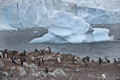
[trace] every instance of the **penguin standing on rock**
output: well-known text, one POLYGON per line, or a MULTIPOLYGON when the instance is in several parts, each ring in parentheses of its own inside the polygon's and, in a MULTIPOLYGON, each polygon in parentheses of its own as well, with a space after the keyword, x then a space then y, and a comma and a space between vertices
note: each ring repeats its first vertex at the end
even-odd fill
POLYGON ((83 66, 87 66, 86 58, 82 58, 82 64, 83 66))
POLYGON ((99 56, 99 60, 97 61, 99 61, 99 65, 101 65, 102 61, 103 62, 101 58, 99 56))
POLYGON ((45 67, 44 72, 47 73, 48 73, 48 69, 49 68, 45 67))
POLYGON ((113 61, 114 59, 114 63, 117 63, 116 59, 114 57, 113 61))
POLYGON ((43 50, 40 50, 40 55, 43 55, 43 50))
POLYGON ((6 49, 5 48, 4 53, 8 53, 8 50, 6 49))
POLYGON ((11 63, 16 64, 16 62, 15 62, 13 57, 10 57, 9 60, 11 63))
POLYGON ((105 57, 105 62, 108 63, 110 63, 110 60, 106 58, 105 57))
POLYGON ((89 62, 90 61, 90 57, 88 56, 86 56, 86 60, 89 62))
POLYGON ((46 47, 48 48, 48 52, 50 53, 51 51, 50 47, 46 47))
POLYGON ((3 58, 3 54, 4 53, 0 52, 0 58, 3 58))
POLYGON ((20 56, 20 60, 19 58, 18 62, 18 64, 19 62, 22 67, 24 61, 25 63, 26 61, 25 57, 21 58, 20 56))
POLYGON ((42 57, 40 57, 40 62, 44 63, 44 61, 42 57))
POLYGON ((45 44, 42 48, 43 51, 45 51, 46 47, 45 48, 45 44))
POLYGON ((19 55, 21 56, 25 56, 26 55, 26 51, 25 50, 19 55))
POLYGON ((7 58, 8 58, 8 54, 4 54, 4 57, 7 58))
POLYGON ((33 51, 38 52, 40 52, 36 49, 33 51))

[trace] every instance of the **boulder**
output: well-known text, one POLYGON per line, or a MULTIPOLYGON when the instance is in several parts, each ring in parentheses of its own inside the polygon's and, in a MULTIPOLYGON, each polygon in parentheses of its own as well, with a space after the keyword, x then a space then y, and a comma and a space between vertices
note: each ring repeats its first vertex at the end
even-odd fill
POLYGON ((28 66, 31 68, 36 68, 34 69, 38 70, 38 68, 36 64, 32 63, 28 66))
POLYGON ((2 72, 2 75, 5 76, 9 76, 8 72, 2 72))
POLYGON ((23 64, 25 67, 29 67, 28 63, 27 62, 23 62, 23 64))
POLYGON ((4 67, 4 63, 0 60, 0 68, 3 68, 4 67))
POLYGON ((16 67, 14 66, 10 69, 13 71, 17 70, 16 69, 16 67))
POLYGON ((50 71, 48 74, 50 76, 56 77, 59 76, 63 76, 61 77, 65 76, 63 77, 67 76, 65 72, 61 69, 57 69, 51 73, 50 71))
POLYGON ((20 75, 23 76, 27 74, 27 71, 23 68, 25 67, 19 67, 20 75))

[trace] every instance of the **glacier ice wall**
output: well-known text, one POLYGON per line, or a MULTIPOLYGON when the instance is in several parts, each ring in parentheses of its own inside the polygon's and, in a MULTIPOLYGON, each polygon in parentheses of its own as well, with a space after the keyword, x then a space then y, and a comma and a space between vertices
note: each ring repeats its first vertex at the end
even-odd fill
POLYGON ((50 0, 0 0, 0 24, 6 25, 6 24, 14 28, 25 28, 42 27, 49 27, 51 23, 50 24, 50 20, 51 14, 52 14, 54 10, 58 10, 63 11, 74 13, 77 16, 81 17, 87 22, 91 24, 107 24, 120 23, 119 0, 110 0, 112 1, 104 0, 91 0, 93 1, 85 0, 50 0))

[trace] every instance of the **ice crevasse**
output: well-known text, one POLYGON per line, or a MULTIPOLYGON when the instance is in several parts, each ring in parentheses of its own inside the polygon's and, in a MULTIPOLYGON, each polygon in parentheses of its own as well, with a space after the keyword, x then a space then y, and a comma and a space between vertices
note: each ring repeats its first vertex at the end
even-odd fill
POLYGON ((77 43, 92 42, 107 41, 112 40, 110 36, 109 37, 109 32, 111 32, 107 29, 103 28, 92 28, 89 23, 85 22, 85 20, 83 18, 76 16, 72 13, 63 11, 59 11, 55 10, 52 15, 51 18, 51 26, 48 30, 48 33, 41 37, 37 38, 34 39, 29 42, 32 43, 77 43))

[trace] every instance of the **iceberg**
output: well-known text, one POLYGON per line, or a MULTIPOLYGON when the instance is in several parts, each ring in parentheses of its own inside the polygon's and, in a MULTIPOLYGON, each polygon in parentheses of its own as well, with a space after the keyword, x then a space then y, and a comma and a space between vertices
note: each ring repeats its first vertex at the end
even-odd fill
POLYGON ((109 37, 109 30, 107 29, 96 28, 92 28, 89 23, 85 22, 84 19, 74 15, 73 13, 61 11, 54 11, 52 16, 51 17, 51 26, 48 30, 48 33, 41 37, 40 38, 36 38, 30 41, 30 43, 78 43, 91 42, 104 41, 108 41, 112 38, 109 37))

